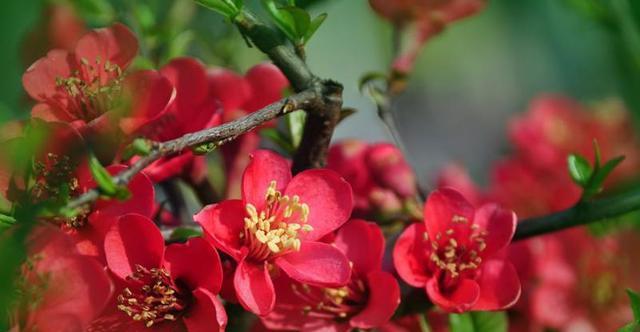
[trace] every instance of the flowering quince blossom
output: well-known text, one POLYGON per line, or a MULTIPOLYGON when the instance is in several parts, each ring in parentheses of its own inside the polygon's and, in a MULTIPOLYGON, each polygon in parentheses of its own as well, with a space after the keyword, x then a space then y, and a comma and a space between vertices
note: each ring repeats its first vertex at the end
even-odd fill
POLYGON ((227 319, 223 306, 217 297, 222 281, 222 270, 219 257, 216 251, 203 238, 193 238, 182 244, 172 244, 165 247, 164 240, 160 232, 150 219, 139 215, 129 214, 121 217, 106 234, 104 244, 107 266, 116 280, 116 290, 112 299, 102 314, 92 324, 90 331, 223 331, 226 325, 227 319))
POLYGON ((424 208, 424 223, 415 223, 408 227, 399 237, 394 250, 394 264, 400 277, 413 287, 424 287, 431 301, 444 310, 452 312, 462 312, 470 310, 501 310, 514 305, 520 296, 521 288, 516 271, 512 264, 504 258, 504 251, 514 234, 517 221, 515 214, 511 211, 501 209, 496 204, 486 204, 476 210, 457 191, 447 188, 442 188, 430 194, 424 208))
POLYGON ((351 185, 353 189, 355 202, 354 215, 360 217, 365 217, 380 213, 387 214, 394 214, 401 211, 405 203, 413 198, 417 194, 416 178, 410 166, 396 147, 388 143, 368 144, 362 141, 352 139, 342 141, 331 146, 329 151, 327 168, 334 170, 344 177, 351 185))
POLYGON ((93 30, 80 38, 72 52, 60 49, 51 50, 47 55, 34 63, 23 75, 23 85, 29 96, 38 102, 32 109, 32 116, 50 121, 59 121, 72 123, 79 128, 87 126, 99 133, 110 128, 111 122, 115 121, 119 128, 127 134, 132 132, 150 121, 157 119, 166 109, 173 96, 173 89, 170 82, 157 72, 148 70, 135 72, 127 75, 125 71, 136 55, 138 48, 137 39, 129 29, 122 24, 116 23, 110 27, 93 30))
POLYGON ((410 72, 419 53, 425 43, 432 37, 440 32, 450 23, 472 15, 481 10, 485 6, 486 0, 368 0, 371 7, 381 16, 389 20, 400 29, 410 25, 411 33, 406 44, 402 45, 399 56, 394 60, 393 69, 401 73, 406 73, 410 72))
POLYGON ((70 238, 58 229, 49 225, 41 225, 33 229, 28 242, 28 260, 23 264, 21 279, 19 283, 20 294, 16 311, 12 316, 12 325, 11 332, 26 331, 51 332, 73 332, 86 331, 89 324, 103 309, 109 300, 113 291, 113 284, 101 265, 93 259, 77 253, 70 238))
POLYGON ((342 287, 349 281, 351 270, 347 259, 343 253, 335 247, 317 240, 334 231, 347 221, 353 207, 352 193, 349 184, 332 171, 323 169, 306 170, 292 177, 288 161, 273 152, 259 150, 254 153, 242 179, 242 199, 225 201, 205 207, 194 219, 201 225, 208 239, 219 249, 231 256, 238 264, 234 274, 234 286, 238 300, 249 311, 264 316, 273 310, 276 301, 276 297, 271 274, 282 271, 295 281, 319 287, 342 287))
POLYGON ((391 274, 381 270, 385 239, 380 229, 375 223, 355 219, 348 222, 337 233, 333 245, 345 254, 352 265, 351 279, 347 285, 337 288, 328 288, 316 287, 296 282, 283 274, 274 281, 277 295, 275 310, 261 319, 267 328, 275 330, 315 331, 323 330, 340 331, 349 331, 353 329, 368 329, 381 326, 389 320, 400 302, 400 290, 397 282, 391 274))
MULTIPOLYGON (((221 117, 216 96, 210 93, 206 68, 196 59, 183 57, 174 59, 161 69, 160 73, 171 82, 175 89, 176 95, 168 110, 156 121, 140 129, 138 135, 158 141, 166 141, 178 138, 186 134, 199 131, 220 124, 221 117)), ((194 156, 192 152, 188 150, 178 155, 164 158, 157 161, 144 170, 154 182, 160 182, 170 177, 184 173, 188 169, 195 172, 189 176, 200 178, 206 173, 205 156, 194 156)))
MULTIPOLYGON (((289 85, 288 80, 275 65, 268 63, 262 63, 253 67, 243 76, 225 68, 211 68, 208 72, 210 95, 220 102, 224 111, 223 116, 223 122, 231 121, 258 110, 281 99, 284 91, 289 85)), ((221 150, 223 155, 227 181, 225 197, 230 198, 239 198, 241 194, 239 191, 242 174, 249 161, 249 155, 258 148, 260 141, 259 132, 252 131, 242 135, 233 141, 222 146, 221 150)))

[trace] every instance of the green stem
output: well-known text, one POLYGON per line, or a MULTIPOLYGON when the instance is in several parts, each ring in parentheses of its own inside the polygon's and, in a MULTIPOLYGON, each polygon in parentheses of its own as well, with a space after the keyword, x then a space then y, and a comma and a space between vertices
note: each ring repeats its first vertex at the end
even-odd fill
POLYGON ((425 313, 422 313, 418 315, 418 318, 420 329, 421 332, 431 332, 431 330, 428 324, 425 313))
POLYGON ((519 223, 513 240, 522 240, 528 238, 562 230, 572 227, 591 223, 619 216, 640 209, 640 188, 635 188, 625 193, 588 202, 581 203, 567 210, 545 216, 526 219, 519 223))

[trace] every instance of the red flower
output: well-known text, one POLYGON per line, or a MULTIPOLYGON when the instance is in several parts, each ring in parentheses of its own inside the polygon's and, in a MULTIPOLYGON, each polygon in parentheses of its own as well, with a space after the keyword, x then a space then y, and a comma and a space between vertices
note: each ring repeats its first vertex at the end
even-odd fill
POLYGON ((403 73, 409 72, 412 68, 416 58, 426 41, 441 31, 450 23, 474 14, 483 8, 486 0, 369 0, 371 7, 379 14, 401 28, 405 28, 409 25, 412 31, 409 42, 401 47, 400 54, 394 61, 393 69, 403 73))
POLYGON ((487 204, 476 210, 455 190, 444 188, 431 193, 424 207, 424 223, 414 223, 401 234, 394 249, 394 264, 399 275, 410 285, 416 287, 424 287, 430 300, 448 312, 462 312, 470 310, 498 310, 507 308, 515 304, 520 295, 520 283, 515 269, 511 263, 504 258, 504 251, 514 234, 517 220, 514 213, 500 208, 494 204, 487 204))
MULTIPOLYGON (((172 83, 175 88, 176 96, 168 111, 156 121, 140 130, 139 134, 153 140, 160 141, 166 141, 178 138, 184 135, 218 125, 221 120, 217 103, 214 95, 210 94, 206 70, 200 62, 191 58, 176 58, 162 68, 159 72, 172 83)), ((147 167, 145 171, 154 182, 160 182, 170 177, 184 173, 188 169, 194 170, 205 169, 195 164, 205 164, 204 156, 196 156, 189 150, 178 155, 164 158, 147 167)), ((197 178, 201 174, 192 174, 197 178)))
MULTIPOLYGON (((258 110, 282 98, 284 90, 289 84, 288 80, 274 64, 264 63, 253 67, 246 73, 244 77, 226 69, 216 68, 209 70, 209 78, 210 94, 221 103, 224 111, 223 122, 231 121, 258 110)), ((249 162, 249 154, 258 148, 260 140, 259 133, 252 131, 243 135, 231 142, 222 146, 227 184, 225 198, 240 198, 239 190, 242 174, 249 162)))
POLYGON ((23 84, 26 91, 38 104, 33 107, 32 116, 51 121, 72 122, 78 126, 89 124, 99 132, 112 121, 105 115, 117 120, 117 123, 125 133, 129 133, 162 114, 171 98, 173 90, 169 81, 155 71, 140 71, 127 76, 125 72, 138 51, 138 43, 132 32, 122 24, 115 24, 108 28, 96 29, 83 36, 77 43, 73 52, 60 49, 54 49, 33 64, 23 75, 23 84))
POLYGON ((351 220, 338 231, 333 245, 345 254, 352 265, 351 279, 347 285, 339 288, 327 288, 311 286, 296 282, 284 275, 275 280, 275 285, 278 296, 274 311, 261 319, 267 328, 276 330, 317 331, 323 329, 334 331, 348 331, 354 329, 369 329, 382 326, 390 319, 400 302, 400 291, 397 281, 390 273, 382 271, 381 267, 384 250, 384 237, 380 229, 376 224, 359 220, 351 220))
POLYGON ((335 247, 317 241, 325 235, 339 228, 348 218, 353 206, 351 188, 345 181, 332 171, 320 169, 304 171, 292 178, 288 161, 273 152, 261 150, 254 153, 251 161, 243 175, 241 200, 227 200, 217 204, 208 206, 195 216, 195 220, 202 226, 208 238, 216 247, 225 252, 239 262, 234 275, 234 284, 238 300, 248 310, 260 315, 266 315, 273 309, 276 297, 270 273, 279 268, 296 281, 323 287, 341 287, 349 281, 350 269, 346 257, 335 247))
POLYGON ((13 318, 12 331, 67 332, 85 331, 91 322, 103 309, 107 303, 113 291, 112 283, 102 266, 92 259, 78 254, 69 238, 57 229, 50 226, 39 226, 34 229, 29 241, 28 259, 23 268, 19 287, 20 295, 13 318))
POLYGON ((130 214, 120 218, 107 233, 104 244, 108 269, 117 277, 117 287, 111 302, 100 317, 93 322, 90 331, 223 331, 226 325, 227 319, 223 306, 217 297, 222 281, 222 270, 219 257, 216 251, 203 238, 192 238, 184 244, 173 244, 166 247, 161 233, 151 220, 139 215, 130 214))
POLYGON ((403 204, 415 197, 417 190, 416 178, 410 166, 396 147, 388 143, 368 144, 358 140, 345 140, 332 146, 329 151, 327 168, 334 170, 344 177, 351 185, 354 191, 355 205, 354 216, 365 217, 378 213, 391 214, 401 212, 403 204))

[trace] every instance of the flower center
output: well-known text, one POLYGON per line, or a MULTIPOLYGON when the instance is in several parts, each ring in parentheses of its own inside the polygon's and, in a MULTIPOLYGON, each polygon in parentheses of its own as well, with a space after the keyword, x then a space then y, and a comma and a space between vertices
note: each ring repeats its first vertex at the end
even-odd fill
POLYGON ((284 195, 276 189, 276 181, 272 181, 266 192, 265 198, 266 206, 260 213, 253 204, 246 204, 247 217, 244 218, 244 232, 240 234, 249 250, 249 257, 259 261, 265 260, 279 254, 295 250, 300 250, 301 241, 298 237, 299 232, 309 232, 313 230, 311 225, 306 224, 309 212, 309 208, 307 204, 300 202, 299 196, 295 195, 291 197, 284 195))
POLYGON ((64 78, 56 78, 56 85, 64 90, 70 98, 69 99, 70 104, 68 108, 77 117, 88 122, 98 117, 107 111, 113 108, 122 89, 122 84, 124 77, 122 69, 116 64, 114 64, 109 61, 102 63, 98 56, 93 64, 83 57, 80 62, 80 69, 73 72, 70 77, 64 78), (104 75, 106 75, 106 83, 105 80, 104 75))
POLYGON ((364 282, 359 279, 354 279, 346 286, 339 288, 321 288, 295 283, 291 285, 293 291, 303 304, 302 309, 303 314, 312 317, 337 320, 342 321, 349 319, 363 309, 367 300, 367 291, 364 282))
POLYGON ((161 268, 148 269, 136 264, 136 271, 126 279, 130 281, 136 281, 140 283, 139 287, 133 288, 125 288, 121 294, 117 297, 118 305, 118 309, 124 312, 135 321, 140 321, 144 323, 146 327, 150 327, 158 323, 165 321, 175 321, 180 313, 183 312, 186 306, 186 302, 182 297, 167 271, 161 268))
POLYGON ((484 239, 487 235, 487 231, 480 231, 478 225, 474 223, 470 224, 466 217, 455 215, 452 220, 454 227, 447 229, 444 233, 438 232, 435 237, 430 239, 428 234, 424 232, 425 241, 430 241, 433 250, 429 258, 436 268, 444 272, 449 279, 456 279, 462 274, 473 274, 478 268, 482 261, 480 254, 486 247, 486 243, 484 239))

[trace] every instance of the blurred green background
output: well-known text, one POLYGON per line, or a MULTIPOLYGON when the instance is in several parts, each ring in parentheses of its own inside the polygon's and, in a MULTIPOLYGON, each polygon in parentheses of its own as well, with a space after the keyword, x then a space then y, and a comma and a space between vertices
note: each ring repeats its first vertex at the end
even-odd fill
MULTIPOLYGON (((407 143, 410 159, 414 162, 423 183, 432 179, 437 169, 450 160, 462 161, 481 180, 492 161, 499 157, 506 147, 505 127, 512 113, 524 111, 532 98, 541 93, 564 93, 587 102, 609 97, 624 97, 632 111, 638 111, 638 53, 633 51, 639 40, 628 27, 635 25, 634 7, 638 1, 618 0, 604 1, 596 0, 492 0, 483 12, 453 25, 428 44, 419 60, 407 92, 397 101, 397 116, 401 132, 407 143)), ((123 20, 142 37, 142 54, 155 61, 138 63, 143 66, 159 65, 171 56, 185 54, 196 55, 209 65, 222 65, 244 70, 263 58, 256 50, 247 48, 239 34, 225 23, 219 15, 195 6, 188 0, 130 0, 72 0, 93 26, 105 25, 111 19, 123 20)), ((313 13, 327 12, 329 17, 309 45, 307 51, 309 64, 318 75, 338 80, 345 85, 345 105, 360 110, 357 114, 343 122, 335 138, 356 137, 371 140, 389 140, 377 119, 373 104, 358 91, 357 81, 365 72, 385 70, 391 58, 391 27, 371 11, 366 0, 317 0, 308 2, 313 13)), ((3 50, 0 54, 0 70, 3 74, 0 91, 0 119, 26 117, 29 108, 23 95, 20 79, 25 67, 20 55, 21 43, 25 35, 41 18, 45 1, 28 0, 4 2, 0 20, 3 50)), ((258 0, 246 0, 254 7, 258 0)))

